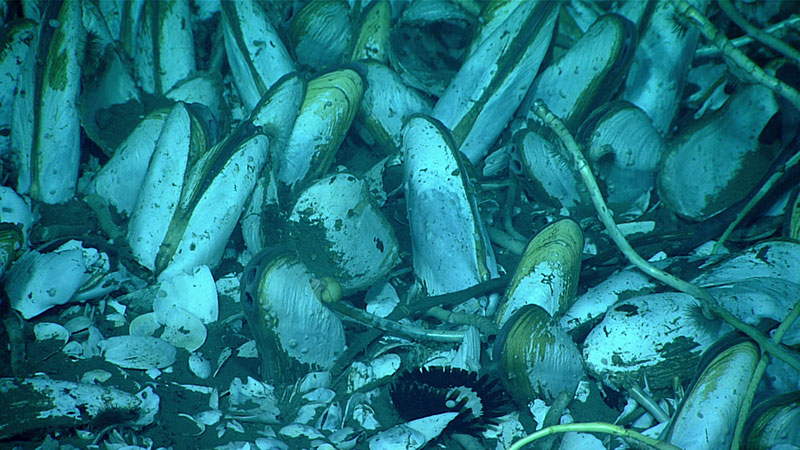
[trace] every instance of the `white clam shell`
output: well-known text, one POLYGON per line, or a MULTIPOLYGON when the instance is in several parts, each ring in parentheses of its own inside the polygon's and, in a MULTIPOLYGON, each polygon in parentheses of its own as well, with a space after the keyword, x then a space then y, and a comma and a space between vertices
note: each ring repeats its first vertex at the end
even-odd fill
POLYGON ((109 338, 99 343, 105 360, 122 368, 146 370, 155 368, 160 369, 169 366, 175 362, 176 351, 175 347, 166 341, 155 337, 126 335, 109 338))
POLYGON ((194 352, 204 344, 207 337, 207 330, 205 326, 199 318, 191 313, 174 307, 171 307, 165 310, 160 310, 155 313, 157 320, 164 325, 164 330, 160 337, 176 347, 183 348, 190 352, 194 352))

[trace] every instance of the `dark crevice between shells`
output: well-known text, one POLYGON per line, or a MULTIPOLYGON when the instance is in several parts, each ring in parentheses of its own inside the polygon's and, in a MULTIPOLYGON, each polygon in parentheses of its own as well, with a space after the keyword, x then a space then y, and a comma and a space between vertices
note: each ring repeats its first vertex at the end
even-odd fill
POLYGON ((500 423, 497 419, 511 411, 511 404, 509 396, 503 389, 498 379, 485 375, 479 377, 477 373, 450 367, 429 367, 409 370, 398 375, 389 390, 392 401, 400 416, 409 421, 446 412, 457 412, 458 414, 441 434, 457 433, 477 435, 491 426, 500 423), (481 405, 469 405, 467 396, 472 391, 481 405))

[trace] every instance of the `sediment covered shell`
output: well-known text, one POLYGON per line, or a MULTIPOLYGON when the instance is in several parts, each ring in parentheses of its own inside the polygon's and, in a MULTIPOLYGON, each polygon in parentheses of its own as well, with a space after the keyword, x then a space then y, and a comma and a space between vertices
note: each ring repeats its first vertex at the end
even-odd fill
POLYGON ((563 331, 555 320, 540 305, 525 305, 506 321, 494 344, 493 359, 499 361, 505 376, 503 380, 508 391, 519 404, 525 405, 537 398, 543 398, 551 402, 561 391, 573 395, 584 375, 584 369, 579 350, 570 337, 563 331))
POLYGON ((261 361, 262 375, 267 382, 275 384, 293 383, 311 368, 329 369, 345 349, 344 330, 339 318, 317 299, 318 282, 307 268, 291 253, 282 249, 267 249, 254 257, 243 271, 240 290, 242 306, 255 339, 261 361))
POLYGON ((364 182, 350 173, 338 173, 321 179, 299 194, 288 220, 291 232, 302 255, 307 256, 306 263, 318 276, 334 276, 346 292, 365 289, 384 277, 399 260, 398 244, 393 231, 387 220, 371 199, 364 182))
POLYGON ((608 311, 602 321, 594 327, 584 341, 583 355, 588 369, 610 386, 621 386, 628 382, 636 381, 643 371, 652 390, 672 387, 673 377, 685 381, 691 378, 701 354, 716 341, 721 324, 721 319, 712 320, 704 318, 699 302, 691 296, 681 293, 662 293, 636 297, 618 302, 608 311))
POLYGON ((722 109, 705 117, 688 129, 681 130, 670 145, 664 156, 659 178, 659 195, 677 214, 693 220, 703 220, 720 213, 730 206, 744 199, 759 182, 781 150, 775 145, 761 144, 760 137, 766 125, 778 110, 778 104, 773 94, 768 88, 758 85, 744 85, 733 95, 722 109))
POLYGON ((0 439, 5 439, 28 432, 50 430, 62 427, 71 428, 89 424, 104 412, 119 411, 126 424, 140 427, 152 424, 159 409, 159 397, 150 386, 135 395, 115 388, 51 379, 46 376, 38 376, 19 380, 8 378, 0 379, 0 392, 4 400, 4 407, 0 409, 0 439))
POLYGON ((583 235, 578 225, 570 219, 565 219, 549 225, 535 236, 528 244, 507 289, 504 302, 498 309, 496 322, 500 326, 525 305, 532 304, 540 306, 553 317, 559 317, 574 302, 577 289, 583 245, 583 235))
POLYGON ((493 252, 464 168, 449 132, 439 121, 423 115, 414 115, 405 124, 403 130, 403 151, 405 159, 404 182, 409 222, 411 228, 414 274, 431 296, 461 290, 496 276, 496 265, 493 252))

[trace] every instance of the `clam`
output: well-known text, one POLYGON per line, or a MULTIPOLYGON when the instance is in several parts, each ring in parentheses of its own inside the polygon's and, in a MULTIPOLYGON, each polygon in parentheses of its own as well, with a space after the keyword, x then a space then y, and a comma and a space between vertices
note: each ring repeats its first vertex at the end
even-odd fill
POLYGON ((654 190, 657 173, 665 145, 658 131, 654 128, 650 119, 642 110, 633 105, 623 101, 606 104, 592 112, 581 125, 576 138, 582 145, 597 177, 604 185, 606 202, 621 220, 639 218, 647 209, 650 202, 650 194, 654 190))
POLYGON ((473 45, 471 54, 464 62, 437 102, 431 114, 451 130, 458 149, 473 163, 480 161, 500 134, 523 99, 549 49, 559 9, 558 4, 553 2, 519 2, 517 8, 478 43, 473 45))
POLYGON ((350 21, 351 12, 348 3, 343 0, 335 0, 323 2, 310 2, 295 14, 287 31, 288 41, 293 50, 298 63, 318 70, 334 66, 344 61, 349 57, 349 51, 353 37, 353 28, 350 21))
POLYGON ((38 35, 23 61, 14 103, 11 132, 11 145, 20 164, 16 188, 18 193, 30 193, 32 198, 48 203, 63 203, 74 196, 77 184, 80 155, 80 126, 77 105, 81 82, 81 55, 84 50, 82 38, 81 11, 81 1, 69 0, 59 3, 51 3, 46 6, 38 35), (36 64, 37 59, 43 63, 36 64))
POLYGON ((730 448, 736 421, 747 391, 747 387, 753 375, 761 353, 755 343, 748 340, 730 345, 723 340, 718 346, 712 347, 704 357, 706 361, 698 376, 689 389, 682 403, 661 438, 681 448, 704 449, 713 449, 730 448))
POLYGON ((662 199, 678 214, 692 220, 703 220, 718 214, 746 197, 751 190, 756 187, 780 151, 780 146, 760 143, 760 138, 767 124, 778 110, 778 104, 771 90, 759 85, 747 85, 740 88, 728 101, 725 106, 714 114, 708 115, 689 128, 683 128, 673 140, 664 156, 659 178, 659 192, 662 199), (741 111, 749 111, 746 115, 741 111))
POLYGON ((583 345, 583 354, 588 370, 609 386, 618 387, 638 381, 638 377, 644 374, 651 389, 659 390, 672 387, 674 377, 682 381, 687 381, 693 376, 695 367, 702 353, 716 341, 721 328, 721 319, 706 319, 701 310, 699 301, 684 293, 662 293, 635 297, 620 301, 607 311, 602 321, 595 326, 586 338, 583 345))
POLYGON ((742 439, 742 447, 755 450, 763 450, 780 448, 784 446, 788 448, 800 446, 800 392, 793 392, 770 398, 761 402, 753 408, 744 427, 744 433, 742 439))
POLYGON ((222 30, 225 42, 226 55, 239 96, 246 110, 251 111, 266 92, 280 77, 294 70, 295 65, 262 5, 257 2, 220 2, 222 30))
POLYGON ((571 396, 575 393, 579 383, 585 376, 580 352, 576 345, 544 308, 534 304, 530 304, 522 307, 506 321, 494 344, 493 359, 498 361, 504 374, 503 381, 507 390, 520 405, 526 405, 538 397, 550 403, 559 393, 564 392, 571 396))
POLYGON ((286 146, 280 149, 276 156, 278 165, 277 178, 284 187, 294 194, 328 170, 338 149, 358 110, 364 88, 363 77, 353 69, 347 68, 323 74, 309 81, 303 102, 286 146))
POLYGON ((282 249, 268 249, 253 258, 243 272, 241 284, 241 302, 256 342, 261 360, 262 375, 268 382, 279 384, 292 383, 312 368, 329 369, 344 350, 345 344, 343 327, 337 316, 318 299, 319 280, 315 279, 311 273, 292 253, 282 249))
POLYGON ((309 268, 320 277, 333 276, 346 292, 366 289, 384 277, 399 260, 398 243, 388 221, 372 202, 364 182, 349 173, 338 173, 321 179, 300 193, 288 219, 287 225, 292 241, 297 243, 297 247, 309 268))
POLYGON ((480 216, 465 169, 448 130, 438 120, 422 115, 413 115, 403 127, 403 150, 405 159, 404 184, 409 222, 412 236, 414 274, 430 295, 436 295, 461 290, 496 276, 496 264, 486 231, 480 216))
MULTIPOLYGON (((673 2, 659 2, 650 12, 637 22, 641 25, 644 21, 646 27, 635 50, 630 70, 625 81, 623 98, 641 108, 651 120, 656 130, 663 135, 668 134, 674 121, 690 67, 693 54, 697 46, 699 33, 695 28, 683 29, 675 26, 675 8, 673 2)), ((628 2, 631 6, 637 2, 628 2)), ((702 7, 699 1, 696 6, 702 7)))
POLYGON ((522 107, 528 112, 527 117, 538 122, 534 113, 529 110, 535 99, 542 99, 553 113, 564 120, 565 125, 572 130, 576 130, 585 117, 598 106, 610 99, 624 81, 624 75, 629 68, 637 40, 634 26, 628 19, 616 14, 607 14, 598 18, 559 60, 545 69, 535 80, 522 107))
POLYGON ((505 300, 498 309, 496 323, 502 327, 510 317, 527 304, 539 305, 553 317, 558 317, 570 307, 575 298, 578 282, 583 245, 583 235, 578 225, 570 219, 565 219, 549 225, 539 233, 529 242, 505 293, 505 300))
POLYGON ((0 72, 4 77, 4 81, 0 86, 0 154, 6 154, 10 147, 11 125, 15 92, 21 73, 20 63, 28 52, 37 33, 37 25, 33 20, 21 19, 4 25, 5 38, 0 46, 0 72))

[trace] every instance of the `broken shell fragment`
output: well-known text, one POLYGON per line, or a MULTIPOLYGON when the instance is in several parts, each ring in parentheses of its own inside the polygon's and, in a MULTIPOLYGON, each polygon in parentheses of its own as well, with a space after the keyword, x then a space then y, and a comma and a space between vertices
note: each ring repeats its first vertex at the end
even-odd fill
POLYGON ((145 336, 124 335, 109 338, 99 343, 104 360, 123 368, 144 370, 153 369, 162 369, 175 363, 176 351, 175 347, 166 341, 155 337, 145 336))

